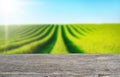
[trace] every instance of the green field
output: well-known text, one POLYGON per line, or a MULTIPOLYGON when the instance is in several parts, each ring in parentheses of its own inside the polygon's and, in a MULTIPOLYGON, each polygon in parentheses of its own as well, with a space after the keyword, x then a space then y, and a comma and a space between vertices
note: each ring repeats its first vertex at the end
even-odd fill
POLYGON ((75 53, 82 54, 120 54, 120 24, 62 24, 64 25, 56 24, 57 25, 51 24, 44 25, 44 24, 42 25, 20 25, 2 26, 1 24, 0 29, 0 54, 67 54, 72 53, 77 54, 75 53))

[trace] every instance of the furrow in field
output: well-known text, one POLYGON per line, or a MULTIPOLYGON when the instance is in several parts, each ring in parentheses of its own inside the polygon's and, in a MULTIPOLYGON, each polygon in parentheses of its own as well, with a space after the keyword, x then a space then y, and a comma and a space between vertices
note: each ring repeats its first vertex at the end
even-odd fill
POLYGON ((14 42, 19 42, 25 40, 27 40, 40 35, 42 32, 43 34, 43 32, 47 27, 48 26, 43 26, 40 30, 38 27, 38 30, 36 30, 36 32, 30 34, 32 35, 28 35, 24 37, 20 37, 22 38, 17 40, 14 42))
MULTIPOLYGON (((26 37, 25 36, 29 35, 39 29, 40 29, 41 26, 27 26, 27 29, 26 27, 24 31, 24 29, 14 34, 13 37, 16 35, 18 35, 22 37, 26 37)), ((21 26, 20 28, 24 27, 25 26, 21 26)), ((12 30, 15 31, 16 31, 16 29, 12 30)), ((13 32, 10 33, 13 34, 13 32)))
POLYGON ((66 27, 67 26, 62 26, 62 33, 63 39, 67 48, 67 50, 71 53, 83 53, 84 52, 81 48, 76 45, 76 43, 79 44, 79 40, 75 38, 75 37, 71 35, 66 27))
POLYGON ((8 28, 10 37, 14 36, 15 35, 19 35, 23 34, 23 35, 32 29, 33 29, 32 26, 17 26, 18 28, 15 28, 16 26, 10 26, 8 28), (14 27, 12 28, 10 27, 14 27))
POLYGON ((20 54, 25 54, 26 52, 26 54, 30 53, 34 53, 35 50, 41 46, 46 42, 49 41, 50 38, 53 37, 54 33, 55 33, 56 27, 52 27, 54 28, 50 29, 49 33, 47 33, 47 36, 40 40, 37 40, 31 43, 20 47, 13 50, 8 51, 4 52, 1 52, 1 54, 15 54, 13 53, 20 54))
POLYGON ((93 32, 94 30, 94 28, 92 26, 94 25, 88 24, 84 25, 81 26, 85 29, 83 30, 86 30, 89 34, 89 32, 93 32))
POLYGON ((76 27, 76 25, 72 25, 74 26, 71 26, 79 35, 84 36, 85 36, 84 32, 83 32, 76 27))
MULTIPOLYGON (((21 38, 19 38, 19 34, 17 33, 21 32, 20 33, 25 31, 27 30, 20 31, 22 30, 20 29, 25 27, 22 26, 18 28, 16 28, 16 26, 8 26, 8 38, 7 43, 13 42, 14 40, 19 39, 21 38)), ((5 26, 3 30, 4 30, 3 36, 4 34, 3 38, 4 36, 4 40, 5 38, 5 26)), ((26 29, 26 27, 24 28, 26 29)), ((3 41, 5 42, 5 40, 3 41)), ((17 26, 17 27, 18 27, 19 26, 17 26)), ((3 45, 4 45, 4 44, 3 43, 3 45)))
POLYGON ((15 30, 18 30, 18 33, 23 34, 29 31, 34 28, 36 29, 37 28, 36 25, 22 25, 17 27, 19 28, 15 30))
POLYGON ((57 32, 57 40, 54 47, 51 52, 51 54, 68 54, 70 52, 68 51, 63 39, 62 34, 62 27, 60 25, 59 28, 57 32))
POLYGON ((71 25, 66 25, 66 27, 69 32, 69 34, 70 34, 74 37, 79 38, 72 30, 69 26, 71 25))
MULTIPOLYGON (((38 31, 44 27, 40 25, 41 26, 36 26, 30 27, 32 28, 27 31, 27 32, 20 34, 20 37, 25 37, 35 33, 37 31, 38 31)), ((29 27, 28 26, 28 28, 29 28, 29 27)))
MULTIPOLYGON (((10 25, 12 26, 8 26, 8 38, 7 43, 11 43, 10 44, 14 42, 16 42, 16 40, 20 40, 21 39, 25 37, 22 37, 22 38, 19 36, 26 34, 35 29, 37 29, 37 27, 31 26, 16 26, 18 25, 14 26, 16 25, 10 25), (26 31, 29 30, 28 32, 26 31), (33 28, 32 29, 32 27, 33 27, 33 28), (23 33, 23 34, 22 35, 22 33, 23 33)), ((2 30, 0 30, 1 31, 3 32, 1 32, 0 33, 3 33, 1 34, 2 36, 2 40, 3 40, 0 44, 3 45, 5 45, 5 40, 6 42, 5 37, 5 26, 2 26, 2 30)))
MULTIPOLYGON (((41 45, 40 43, 36 48, 33 53, 41 53, 42 54, 51 53, 51 51, 54 47, 57 40, 58 35, 58 31, 59 27, 56 25, 52 26, 55 28, 54 32, 50 38, 45 42, 41 45)), ((51 31, 52 31, 52 30, 51 29, 51 31)), ((49 33, 48 34, 49 36, 49 33)))
POLYGON ((81 31, 83 31, 85 33, 89 33, 89 31, 83 27, 85 26, 83 25, 77 25, 76 27, 81 31))
POLYGON ((79 39, 84 35, 82 35, 76 31, 76 30, 73 26, 75 25, 69 25, 70 26, 68 26, 70 30, 71 28, 71 32, 76 36, 77 36, 78 40, 79 39))
POLYGON ((54 26, 51 26, 47 27, 47 28, 44 32, 37 36, 30 39, 25 40, 18 42, 12 44, 12 43, 8 45, 0 46, 0 50, 1 52, 14 49, 15 48, 21 47, 22 46, 26 44, 28 44, 35 41, 40 40, 47 36, 47 35, 51 30, 53 27, 54 26))

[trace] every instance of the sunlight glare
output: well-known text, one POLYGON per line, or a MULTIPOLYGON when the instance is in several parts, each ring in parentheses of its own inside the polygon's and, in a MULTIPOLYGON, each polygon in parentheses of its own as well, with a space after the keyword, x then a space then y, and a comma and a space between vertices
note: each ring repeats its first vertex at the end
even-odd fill
POLYGON ((17 6, 18 2, 18 0, 0 0, 0 11, 3 13, 9 13, 14 11, 17 6))
POLYGON ((5 39, 5 41, 7 45, 8 35, 9 32, 8 31, 8 26, 9 16, 14 15, 12 14, 16 14, 14 13, 15 11, 18 7, 18 5, 19 1, 17 0, 0 0, 0 14, 2 14, 2 17, 4 24, 3 23, 4 27, 5 39))

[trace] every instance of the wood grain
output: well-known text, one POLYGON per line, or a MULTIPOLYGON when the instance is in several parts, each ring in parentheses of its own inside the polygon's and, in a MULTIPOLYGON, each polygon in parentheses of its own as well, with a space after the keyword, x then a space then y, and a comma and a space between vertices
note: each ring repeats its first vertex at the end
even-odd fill
POLYGON ((64 55, 35 55, 27 54, 25 55, 0 55, 0 77, 120 77, 120 55, 80 55, 76 54, 64 55))

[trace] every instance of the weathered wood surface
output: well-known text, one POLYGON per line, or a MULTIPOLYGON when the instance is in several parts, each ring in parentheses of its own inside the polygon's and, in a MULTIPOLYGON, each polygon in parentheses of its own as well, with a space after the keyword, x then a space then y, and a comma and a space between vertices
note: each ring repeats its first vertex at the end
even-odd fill
POLYGON ((0 55, 0 77, 120 77, 120 55, 0 55))

